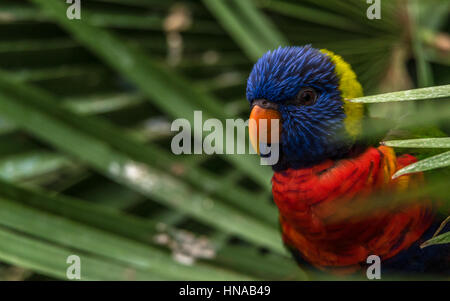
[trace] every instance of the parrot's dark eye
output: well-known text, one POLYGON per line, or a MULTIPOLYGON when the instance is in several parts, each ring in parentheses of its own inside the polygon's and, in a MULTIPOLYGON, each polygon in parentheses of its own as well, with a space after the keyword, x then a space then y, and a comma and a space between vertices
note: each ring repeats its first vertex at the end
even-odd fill
POLYGON ((309 88, 304 88, 300 90, 300 91, 295 98, 296 99, 291 100, 289 103, 296 105, 300 105, 307 106, 313 105, 316 101, 317 99, 317 95, 316 91, 312 88, 307 87, 309 88))

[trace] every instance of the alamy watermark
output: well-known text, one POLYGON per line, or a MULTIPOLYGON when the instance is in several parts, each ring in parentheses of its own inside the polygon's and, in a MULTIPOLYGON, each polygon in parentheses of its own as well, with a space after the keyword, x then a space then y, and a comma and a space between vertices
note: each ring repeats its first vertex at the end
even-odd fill
POLYGON ((221 120, 213 118, 207 119, 203 122, 203 115, 201 111, 194 111, 194 118, 193 129, 189 120, 180 118, 173 121, 171 127, 171 131, 178 132, 172 139, 171 144, 171 149, 173 153, 177 155, 186 154, 205 154, 209 155, 216 154, 254 154, 259 153, 261 157, 261 165, 273 165, 277 163, 279 159, 279 132, 280 123, 279 119, 259 119, 258 121, 251 119, 245 121, 242 119, 226 119, 224 124, 221 120), (253 141, 247 141, 246 134, 248 128, 253 129, 253 141))
POLYGON ((66 0, 66 3, 71 5, 67 8, 66 13, 67 18, 71 20, 75 19, 80 20, 81 18, 81 0, 66 0))
POLYGON ((365 3, 370 4, 371 4, 368 8, 366 12, 366 15, 369 20, 380 19, 381 19, 381 0, 366 0, 367 2, 365 3))
MULTIPOLYGON (((71 5, 67 8, 66 14, 67 18, 71 20, 75 19, 80 20, 81 18, 81 0, 66 0, 66 3, 71 5)), ((367 18, 371 20, 380 19, 381 19, 381 0, 366 0, 366 3, 370 5, 367 10, 366 13, 367 18)))
POLYGON ((369 280, 380 279, 381 279, 381 260, 379 256, 375 255, 371 255, 367 257, 366 263, 371 265, 367 268, 366 275, 369 280))
POLYGON ((66 263, 70 265, 68 267, 66 270, 66 275, 67 279, 72 280, 80 280, 81 278, 81 260, 79 256, 75 255, 69 255, 66 260, 66 263))

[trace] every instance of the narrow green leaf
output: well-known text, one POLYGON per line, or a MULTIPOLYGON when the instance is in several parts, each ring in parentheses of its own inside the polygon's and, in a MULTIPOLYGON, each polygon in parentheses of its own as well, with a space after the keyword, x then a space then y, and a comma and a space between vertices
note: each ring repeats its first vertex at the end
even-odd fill
POLYGON ((250 59, 256 60, 268 50, 276 48, 280 46, 287 45, 287 41, 271 22, 262 13, 257 10, 252 1, 241 1, 207 0, 203 0, 205 5, 240 46, 250 59))
POLYGON ((28 69, 11 72, 10 73, 11 78, 17 81, 23 81, 34 82, 52 80, 59 80, 70 77, 94 76, 99 79, 101 74, 106 74, 106 69, 97 67, 87 66, 60 66, 56 67, 37 69, 28 69))
POLYGON ((255 60, 263 54, 266 49, 265 45, 244 28, 247 28, 242 25, 242 19, 235 15, 229 6, 229 2, 224 1, 220 0, 202 0, 208 8, 215 16, 225 29, 227 29, 250 59, 255 60))
POLYGON ((75 98, 68 98, 64 100, 63 105, 72 111, 76 113, 83 114, 97 114, 106 113, 127 108, 141 104, 144 100, 144 96, 139 94, 118 94, 120 95, 97 96, 88 97, 88 98, 85 97, 81 99, 75 98))
POLYGON ((421 248, 427 247, 433 245, 443 244, 447 244, 450 243, 450 232, 446 232, 446 233, 441 234, 429 240, 428 240, 421 245, 421 248))
POLYGON ((67 39, 31 39, 25 40, 2 41, 2 44, 0 46, 0 53, 20 52, 33 51, 40 51, 60 49, 72 49, 78 47, 77 42, 67 39))
POLYGON ((396 178, 402 175, 417 172, 430 170, 445 167, 450 166, 450 151, 434 156, 428 158, 417 162, 407 166, 401 169, 394 174, 392 178, 396 178))
POLYGON ((256 31, 266 39, 268 45, 272 47, 284 46, 289 44, 285 37, 283 35, 272 22, 268 17, 253 4, 253 1, 248 1, 234 0, 235 5, 242 11, 244 18, 248 20, 251 24, 254 31, 256 31))
POLYGON ((410 0, 407 5, 408 10, 409 14, 409 18, 412 42, 412 47, 416 62, 417 79, 419 87, 427 87, 433 85, 433 75, 430 64, 427 60, 423 43, 419 36, 420 32, 421 24, 422 23, 419 17, 419 1, 415 0, 410 0))
POLYGON ((0 160, 0 178, 16 181, 44 175, 45 174, 59 170, 72 164, 70 160, 61 155, 53 153, 38 151, 40 152, 32 151, 34 152, 24 153, 6 157, 0 160))
POLYGON ((450 85, 444 85, 440 86, 416 89, 404 91, 388 93, 370 96, 353 99, 351 99, 351 102, 360 103, 382 103, 386 102, 407 101, 437 99, 450 97, 450 85))
POLYGON ((308 280, 308 275, 301 269, 299 269, 298 264, 293 260, 280 257, 275 254, 262 254, 259 250, 250 248, 247 246, 238 246, 228 245, 223 247, 222 252, 219 252, 217 258, 214 260, 221 266, 231 267, 234 270, 245 271, 250 274, 254 274, 266 280, 272 280, 276 279, 283 280, 308 280))
POLYGON ((450 148, 450 137, 446 137, 444 138, 426 138, 416 139, 400 140, 396 140, 384 141, 380 143, 387 146, 395 147, 428 148, 450 148))

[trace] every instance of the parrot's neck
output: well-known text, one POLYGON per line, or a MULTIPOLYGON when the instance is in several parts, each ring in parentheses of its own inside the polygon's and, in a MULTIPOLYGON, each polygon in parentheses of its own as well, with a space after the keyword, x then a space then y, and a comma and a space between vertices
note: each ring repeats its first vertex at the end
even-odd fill
POLYGON ((271 168, 276 172, 280 172, 289 169, 299 169, 308 168, 319 165, 328 160, 337 160, 351 158, 363 152, 368 148, 354 144, 352 139, 347 138, 328 143, 325 151, 320 153, 312 151, 310 148, 301 149, 297 150, 304 153, 300 156, 300 159, 293 159, 287 156, 283 152, 283 147, 280 148, 279 161, 271 168))
POLYGON ((349 135, 355 139, 361 133, 362 127, 362 121, 364 113, 364 105, 361 103, 353 103, 349 100, 360 97, 364 95, 362 86, 357 79, 356 73, 352 70, 351 65, 344 61, 344 60, 341 56, 337 55, 330 51, 323 49, 321 51, 326 54, 335 65, 335 72, 339 79, 339 88, 344 104, 343 105, 346 117, 344 121, 346 130, 349 135))

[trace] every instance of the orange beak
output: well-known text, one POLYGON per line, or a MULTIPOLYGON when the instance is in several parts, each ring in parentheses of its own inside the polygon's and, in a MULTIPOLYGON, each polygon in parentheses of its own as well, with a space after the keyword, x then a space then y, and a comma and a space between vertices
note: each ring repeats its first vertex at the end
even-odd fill
POLYGON ((261 143, 269 144, 274 143, 278 143, 281 132, 281 115, 277 110, 269 108, 264 108, 257 104, 254 105, 250 115, 249 126, 249 135, 251 143, 255 151, 260 155, 260 147, 259 147, 261 143), (276 123, 271 121, 276 120, 276 123), (272 133, 275 134, 272 138, 272 133))

